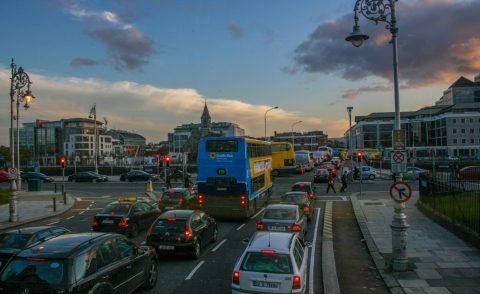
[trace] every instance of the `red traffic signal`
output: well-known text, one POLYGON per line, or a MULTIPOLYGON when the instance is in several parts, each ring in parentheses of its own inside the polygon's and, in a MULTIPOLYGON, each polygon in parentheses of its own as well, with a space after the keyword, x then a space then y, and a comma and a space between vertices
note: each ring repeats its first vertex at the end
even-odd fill
POLYGON ((361 162, 360 161, 362 160, 362 155, 363 157, 362 151, 357 151, 357 161, 361 162))
POLYGON ((165 158, 166 164, 168 168, 170 165, 170 163, 171 159, 169 155, 168 154, 165 158))
POLYGON ((61 157, 60 160, 60 166, 61 164, 62 168, 65 168, 66 164, 66 162, 67 162, 65 157, 61 157))

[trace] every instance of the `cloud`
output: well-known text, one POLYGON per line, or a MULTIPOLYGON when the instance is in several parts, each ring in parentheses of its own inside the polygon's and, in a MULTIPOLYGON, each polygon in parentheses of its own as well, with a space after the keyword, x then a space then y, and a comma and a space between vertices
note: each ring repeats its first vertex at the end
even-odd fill
POLYGON ((392 91, 392 85, 382 84, 383 85, 365 86, 361 87, 357 89, 354 89, 346 90, 342 96, 343 99, 352 100, 353 100, 363 93, 368 92, 383 92, 392 91))
MULTIPOLYGON (((148 141, 158 141, 167 139, 167 133, 172 132, 176 126, 186 123, 199 123, 206 98, 213 122, 236 122, 240 127, 245 129, 247 135, 261 137, 264 133, 264 112, 271 107, 267 105, 251 104, 246 102, 225 97, 205 97, 196 90, 189 88, 162 88, 155 86, 127 81, 111 82, 95 79, 88 79, 68 77, 51 76, 28 72, 33 83, 32 92, 36 97, 28 111, 21 109, 20 118, 20 123, 31 122, 37 119, 56 120, 65 118, 88 117, 90 108, 96 103, 97 114, 99 118, 108 117, 108 127, 134 131, 146 137, 148 141)), ((290 131, 291 123, 302 120, 303 122, 298 130, 323 130, 327 128, 338 129, 337 125, 330 122, 324 122, 318 117, 310 117, 300 112, 293 112, 280 108, 268 112, 267 130, 270 135, 275 131, 282 132, 290 131)), ((0 103, 0 145, 8 145, 9 111, 9 105, 4 98, 0 103)), ((10 70, 6 67, 0 65, 0 81, 9 81, 10 70)), ((9 83, 4 82, 0 84, 0 92, 8 93, 9 83)))
POLYGON ((90 58, 86 57, 77 57, 71 61, 71 65, 75 67, 84 66, 93 66, 97 65, 97 62, 94 60, 90 58))
MULTIPOLYGON (((460 75, 474 75, 480 72, 480 38, 477 33, 480 25, 480 1, 455 1, 451 0, 433 1, 405 1, 397 2, 397 14, 399 30, 398 38, 399 68, 399 78, 401 83, 408 87, 421 87, 434 84, 453 83, 460 75)), ((339 74, 345 79, 353 81, 363 79, 369 76, 373 76, 393 80, 392 57, 392 50, 389 31, 385 29, 385 23, 374 24, 360 15, 360 23, 362 31, 372 36, 361 48, 355 48, 343 39, 352 31, 353 17, 351 13, 335 19, 323 22, 293 52, 293 65, 285 68, 285 72, 292 74, 300 72, 334 74, 339 74)), ((355 96, 352 92, 344 98, 355 96)))
POLYGON ((231 34, 234 39, 239 39, 243 37, 244 35, 244 30, 238 25, 234 22, 232 21, 228 23, 227 27, 227 31, 231 34))
POLYGON ((97 40, 106 46, 108 54, 113 63, 114 67, 118 70, 131 69, 129 70, 141 69, 144 65, 148 63, 151 56, 157 53, 154 47, 154 42, 149 38, 140 30, 127 21, 134 19, 134 15, 126 13, 122 14, 117 14, 111 11, 90 11, 80 7, 76 2, 68 2, 66 9, 68 13, 80 20, 85 20, 87 23, 86 35, 87 35, 97 40))

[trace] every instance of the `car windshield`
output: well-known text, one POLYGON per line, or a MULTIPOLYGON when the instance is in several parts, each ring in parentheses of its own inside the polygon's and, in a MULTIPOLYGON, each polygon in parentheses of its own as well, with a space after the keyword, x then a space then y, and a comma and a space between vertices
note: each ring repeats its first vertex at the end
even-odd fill
POLYGON ((152 234, 157 234, 167 232, 184 232, 185 228, 185 220, 181 219, 159 219, 156 223, 153 229, 152 234))
POLYGON ((291 260, 287 254, 266 253, 258 252, 248 252, 245 256, 242 264, 241 269, 245 271, 260 272, 282 274, 292 274, 292 267, 291 260))
POLYGON ((30 234, 5 233, 4 234, 0 234, 0 249, 19 249, 24 248, 31 236, 30 234))
POLYGON ((52 286, 57 286, 64 283, 66 277, 65 272, 65 261, 61 260, 38 258, 15 258, 6 266, 1 275, 0 280, 4 282, 7 281, 17 283, 46 283, 52 286))
POLYGON ((287 220, 296 220, 296 211, 293 209, 283 209, 280 208, 276 209, 267 209, 265 210, 263 218, 268 219, 287 220))
POLYGON ((304 185, 300 184, 301 185, 295 185, 292 187, 292 191, 294 191, 309 192, 310 191, 310 187, 308 185, 304 185))
POLYGON ((282 201, 291 202, 293 202, 297 204, 303 204, 305 201, 305 196, 303 195, 287 195, 289 194, 282 196, 282 201))
POLYGON ((183 191, 178 191, 171 189, 172 190, 168 190, 163 193, 162 197, 168 199, 176 199, 180 198, 185 197, 185 192, 183 191))
POLYGON ((131 204, 129 203, 118 203, 114 204, 111 204, 107 205, 101 213, 104 214, 115 214, 124 215, 128 214, 131 204))

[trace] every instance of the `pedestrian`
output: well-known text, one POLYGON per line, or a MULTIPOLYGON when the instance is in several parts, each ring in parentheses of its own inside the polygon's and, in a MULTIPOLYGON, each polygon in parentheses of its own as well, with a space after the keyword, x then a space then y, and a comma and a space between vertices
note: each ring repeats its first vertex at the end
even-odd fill
POLYGON ((330 171, 327 179, 328 180, 328 184, 326 192, 327 195, 330 189, 331 187, 336 195, 336 191, 334 186, 335 180, 335 179, 334 175, 332 171, 330 171))
POLYGON ((167 174, 166 179, 166 185, 167 189, 168 189, 172 188, 171 183, 171 175, 169 174, 167 174))
POLYGON ((341 177, 341 180, 342 186, 340 190, 340 192, 345 192, 347 187, 347 171, 344 171, 344 172, 341 177))
POLYGON ((359 179, 359 172, 360 172, 358 167, 355 166, 354 169, 354 179, 359 179))
POLYGON ((187 174, 185 174, 184 180, 184 184, 185 188, 190 188, 190 182, 189 175, 187 174))

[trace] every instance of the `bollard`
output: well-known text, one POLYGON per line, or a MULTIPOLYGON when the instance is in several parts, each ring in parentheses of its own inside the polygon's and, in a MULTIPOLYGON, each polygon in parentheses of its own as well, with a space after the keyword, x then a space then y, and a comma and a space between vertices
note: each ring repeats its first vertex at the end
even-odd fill
POLYGON ((66 193, 65 191, 63 194, 63 201, 65 205, 67 204, 67 200, 66 193))
POLYGON ((62 194, 65 193, 65 186, 66 185, 62 184, 62 194))
POLYGON ((147 182, 147 192, 153 192, 153 185, 151 180, 147 182))
POLYGON ((56 197, 54 197, 52 198, 53 202, 53 211, 56 212, 56 197))
POLYGON ((57 191, 57 183, 54 183, 54 192, 56 195, 57 191))

